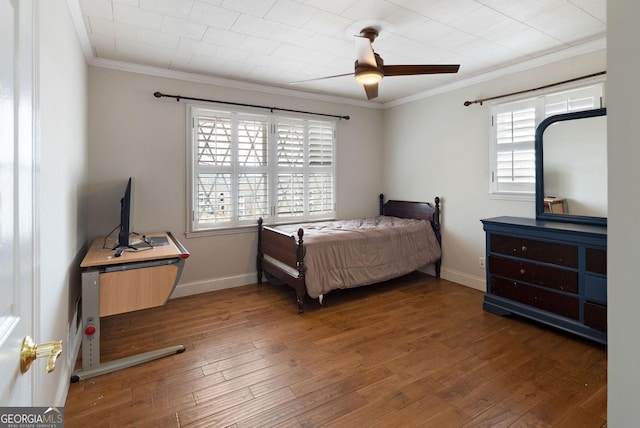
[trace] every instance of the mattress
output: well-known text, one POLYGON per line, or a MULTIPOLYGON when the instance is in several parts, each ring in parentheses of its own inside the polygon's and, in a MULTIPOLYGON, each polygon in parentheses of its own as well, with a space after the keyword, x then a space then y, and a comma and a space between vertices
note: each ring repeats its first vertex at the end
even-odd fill
POLYGON ((437 261, 441 255, 440 246, 429 221, 412 219, 404 219, 388 216, 379 216, 369 218, 285 225, 276 229, 295 235, 300 227, 304 230, 303 240, 306 249, 305 262, 305 280, 308 296, 316 298, 333 290, 367 285, 398 277, 437 261))

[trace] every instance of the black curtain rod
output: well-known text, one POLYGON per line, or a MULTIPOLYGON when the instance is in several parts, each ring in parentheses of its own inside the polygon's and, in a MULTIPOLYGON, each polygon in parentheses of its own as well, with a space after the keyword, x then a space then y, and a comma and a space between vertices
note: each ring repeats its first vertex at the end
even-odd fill
POLYGON ((223 101, 208 99, 200 98, 186 97, 178 95, 172 95, 164 94, 160 92, 155 92, 154 95, 157 98, 165 97, 174 98, 178 101, 182 99, 197 101, 209 102, 239 106, 248 107, 267 109, 272 112, 276 110, 297 113, 308 114, 320 116, 333 117, 335 118, 349 120, 350 116, 330 115, 332 114, 317 113, 305 111, 290 109, 257 105, 223 101))
POLYGON ((501 95, 482 99, 478 99, 473 101, 468 101, 464 102, 464 106, 468 106, 472 104, 478 103, 481 105, 486 101, 492 100, 525 93, 532 92, 556 86, 573 82, 606 74, 606 71, 603 71, 583 76, 559 82, 531 89, 524 90, 501 95))

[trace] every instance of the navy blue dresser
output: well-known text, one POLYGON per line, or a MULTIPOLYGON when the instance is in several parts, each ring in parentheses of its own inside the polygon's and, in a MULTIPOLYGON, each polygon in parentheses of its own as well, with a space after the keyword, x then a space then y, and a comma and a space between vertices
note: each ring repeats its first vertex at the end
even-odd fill
POLYGON ((498 217, 481 220, 486 233, 487 287, 483 305, 484 310, 500 315, 517 314, 576 334, 603 344, 607 343, 607 275, 606 271, 607 233, 606 226, 579 224, 514 217, 498 217))

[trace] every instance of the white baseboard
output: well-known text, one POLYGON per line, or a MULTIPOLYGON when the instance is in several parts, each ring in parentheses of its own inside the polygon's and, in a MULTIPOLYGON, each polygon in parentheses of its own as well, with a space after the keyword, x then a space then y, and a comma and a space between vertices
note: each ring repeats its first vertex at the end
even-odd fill
POLYGON ((473 276, 465 273, 443 267, 441 271, 441 277, 444 279, 479 290, 485 292, 486 290, 486 278, 473 276))
POLYGON ((257 274, 254 272, 230 277, 225 277, 187 283, 178 284, 171 296, 171 298, 175 298, 182 297, 214 291, 257 283, 257 274))
MULTIPOLYGON (((230 277, 217 278, 201 281, 178 284, 170 298, 177 298, 230 288, 253 284, 257 283, 257 274, 254 272, 230 277)), ((484 277, 477 277, 464 273, 443 267, 441 271, 441 278, 482 291, 486 291, 486 281, 484 277)), ((431 275, 435 275, 435 271, 432 265, 421 271, 431 275)))
POLYGON ((58 363, 65 363, 56 365, 56 371, 60 365, 62 373, 61 378, 63 380, 59 383, 54 402, 55 403, 41 404, 40 405, 64 407, 69 390, 71 377, 75 368, 77 357, 81 348, 83 329, 81 323, 78 323, 79 312, 76 310, 72 320, 69 325, 69 330, 66 351, 67 353, 66 358, 59 358, 58 363))

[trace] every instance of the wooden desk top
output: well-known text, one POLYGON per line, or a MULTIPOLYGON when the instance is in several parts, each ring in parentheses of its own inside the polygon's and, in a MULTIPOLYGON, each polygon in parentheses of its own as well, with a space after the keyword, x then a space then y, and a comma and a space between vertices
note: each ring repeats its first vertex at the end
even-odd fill
POLYGON ((171 258, 179 257, 182 258, 188 258, 189 253, 175 237, 169 233, 162 232, 146 234, 147 238, 162 236, 167 236, 169 245, 158 246, 136 250, 128 249, 119 257, 115 257, 115 250, 111 249, 115 243, 108 239, 105 249, 105 237, 99 237, 94 240, 83 260, 80 266, 82 268, 105 266, 128 263, 171 258))

